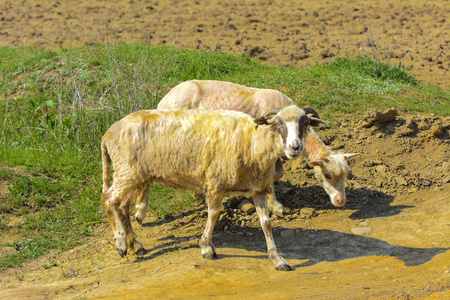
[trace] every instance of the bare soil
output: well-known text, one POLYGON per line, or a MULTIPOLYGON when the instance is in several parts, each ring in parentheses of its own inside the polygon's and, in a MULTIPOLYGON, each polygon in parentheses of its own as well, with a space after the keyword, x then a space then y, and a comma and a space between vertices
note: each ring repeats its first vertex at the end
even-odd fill
MULTIPOLYGON (((207 219, 204 203, 168 220, 159 220, 150 213, 142 226, 135 226, 135 232, 148 251, 146 255, 120 258, 113 247, 111 230, 106 223, 96 228, 94 236, 83 245, 62 253, 56 251, 21 266, 0 271, 0 299, 146 299, 226 298, 323 299, 444 299, 449 298, 450 260, 450 117, 402 113, 393 120, 386 122, 376 114, 332 121, 340 127, 317 131, 324 142, 337 152, 358 152, 362 155, 351 162, 352 173, 347 181, 347 205, 342 209, 334 208, 303 159, 287 162, 285 175, 275 186, 278 198, 288 210, 283 218, 272 217, 275 241, 280 252, 295 269, 290 272, 277 272, 267 258, 265 241, 255 214, 247 215, 237 208, 238 200, 231 198, 224 202, 222 213, 215 230, 214 241, 219 257, 213 261, 202 260, 198 242, 207 219)), ((411 67, 425 81, 448 87, 449 52, 448 47, 448 1, 381 1, 371 4, 361 0, 333 2, 312 1, 157 1, 25 1, 3 1, 0 12, 0 45, 36 45, 45 47, 74 46, 102 41, 106 37, 122 42, 176 43, 183 47, 218 50, 239 54, 248 53, 270 64, 306 65, 348 52, 352 54, 374 50, 380 58, 386 58, 387 52, 397 53, 397 60, 411 67), (377 47, 366 46, 372 35, 377 47)), ((12 251, 10 247, 0 247, 1 254, 12 251)), ((0 236, 1 243, 15 238, 0 236)))
POLYGON ((152 0, 51 0, 47 1, 27 0, 2 0, 0 4, 0 46, 38 46, 48 48, 71 47, 94 43, 114 42, 121 43, 140 42, 156 44, 172 44, 187 48, 222 51, 239 55, 246 54, 257 58, 269 64, 297 66, 306 66, 319 62, 328 61, 337 56, 366 54, 379 60, 410 67, 420 80, 438 85, 448 89, 450 82, 448 74, 450 66, 450 29, 449 25, 450 5, 448 0, 382 1, 370 2, 361 0, 328 1, 234 0, 230 1, 206 0, 187 1, 175 0, 164 1, 152 0))

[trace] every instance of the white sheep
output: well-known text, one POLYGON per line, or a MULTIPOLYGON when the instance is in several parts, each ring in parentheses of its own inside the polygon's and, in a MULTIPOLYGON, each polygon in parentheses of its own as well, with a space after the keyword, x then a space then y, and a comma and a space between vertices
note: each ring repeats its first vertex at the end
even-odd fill
MULTIPOLYGON (((218 109, 223 109, 241 111, 255 117, 259 116, 274 108, 282 108, 295 104, 290 98, 277 90, 253 88, 229 82, 209 80, 192 80, 181 83, 173 88, 159 103, 158 109, 178 108, 211 110, 218 109)), ((308 160, 309 165, 314 168, 316 177, 322 185, 329 196, 332 204, 338 207, 344 206, 346 202, 345 189, 345 180, 350 170, 347 160, 360 154, 357 153, 345 154, 332 152, 320 139, 313 128, 309 128, 305 141, 303 154, 308 160)), ((144 218, 148 199, 141 196, 136 203, 137 209, 136 218, 141 224, 144 218)), ((273 194, 269 199, 269 208, 278 215, 283 215, 284 209, 273 194)), ((284 170, 281 160, 277 160, 276 172, 274 180, 280 179, 283 175, 284 170)), ((316 112, 308 110, 314 117, 319 118, 316 112)))
POLYGON ((201 254, 208 259, 216 258, 216 251, 212 243, 212 232, 220 211, 222 199, 225 193, 253 198, 260 221, 267 243, 269 258, 278 270, 291 270, 290 266, 278 253, 273 239, 267 205, 267 197, 271 192, 276 160, 282 156, 292 159, 298 157, 302 151, 302 138, 308 129, 308 125, 317 126, 324 122, 309 115, 296 106, 289 106, 280 110, 270 111, 263 116, 254 119, 243 112, 230 111, 162 110, 151 110, 135 112, 112 125, 102 138, 103 190, 101 198, 114 234, 115 245, 119 255, 124 256, 127 252, 139 254, 146 253, 141 243, 136 241, 130 221, 129 210, 133 192, 148 197, 148 187, 156 181, 169 187, 186 189, 199 194, 205 194, 208 206, 208 217, 204 232, 200 240, 201 254), (110 178, 111 161, 114 166, 113 181, 111 185, 110 178))

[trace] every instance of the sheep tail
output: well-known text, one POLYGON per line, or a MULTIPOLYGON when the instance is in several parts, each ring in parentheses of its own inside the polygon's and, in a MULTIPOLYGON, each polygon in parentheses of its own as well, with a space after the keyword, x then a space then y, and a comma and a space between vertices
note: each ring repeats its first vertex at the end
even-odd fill
POLYGON ((102 159, 103 183, 102 192, 105 193, 111 186, 110 175, 111 163, 111 159, 107 148, 104 141, 103 143, 102 141, 101 149, 102 155, 102 159))

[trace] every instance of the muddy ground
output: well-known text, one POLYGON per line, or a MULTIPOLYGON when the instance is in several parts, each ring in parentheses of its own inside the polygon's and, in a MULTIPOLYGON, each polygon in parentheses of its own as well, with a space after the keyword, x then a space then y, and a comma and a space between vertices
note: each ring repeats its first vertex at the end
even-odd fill
MULTIPOLYGON (((371 124, 371 117, 333 120, 335 127, 317 131, 323 141, 336 152, 360 152, 361 156, 351 161, 352 172, 347 182, 347 205, 340 209, 333 207, 303 159, 285 163, 286 175, 275 185, 278 198, 288 212, 282 219, 272 215, 275 241, 280 252, 296 270, 278 273, 267 259, 265 241, 255 214, 247 215, 239 209, 237 199, 226 200, 213 239, 220 258, 207 262, 201 256, 198 241, 206 221, 206 210, 202 203, 180 215, 168 220, 160 220, 149 214, 143 225, 135 227, 135 232, 148 251, 146 255, 120 258, 112 245, 112 234, 106 223, 96 228, 94 237, 87 239, 84 245, 62 253, 56 251, 22 266, 1 271, 0 298, 9 299, 167 299, 212 298, 336 299, 449 298, 450 260, 450 118, 401 112, 393 121, 371 124)), ((381 1, 371 5, 362 0, 333 2, 279 1, 76 1, 26 1, 2 1, 0 13, 0 45, 37 45, 45 47, 74 46, 102 41, 107 37, 119 42, 175 43, 189 48, 214 49, 239 54, 248 53, 270 64, 303 65, 330 59, 335 55, 377 52, 376 56, 412 66, 421 79, 448 88, 448 71, 450 60, 448 48, 448 1, 381 1), (367 44, 372 35, 376 48, 367 44)), ((0 253, 13 250, 9 247, 0 247, 0 253)), ((10 237, 1 236, 2 243, 10 237)))

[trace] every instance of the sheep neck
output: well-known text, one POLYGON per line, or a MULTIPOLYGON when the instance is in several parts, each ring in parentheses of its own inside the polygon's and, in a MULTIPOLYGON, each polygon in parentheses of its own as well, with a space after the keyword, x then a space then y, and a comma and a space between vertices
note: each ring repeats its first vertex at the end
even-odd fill
POLYGON ((261 165, 264 165, 270 166, 274 164, 276 160, 284 154, 284 147, 283 140, 279 133, 273 131, 272 126, 261 126, 254 132, 256 133, 252 140, 251 148, 252 158, 260 164, 262 169, 266 167, 261 165))

